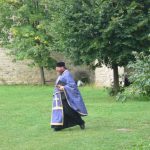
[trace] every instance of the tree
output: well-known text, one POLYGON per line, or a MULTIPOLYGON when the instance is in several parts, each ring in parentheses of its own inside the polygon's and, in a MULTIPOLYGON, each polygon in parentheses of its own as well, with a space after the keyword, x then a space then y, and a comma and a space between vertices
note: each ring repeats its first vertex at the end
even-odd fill
POLYGON ((11 50, 11 54, 16 56, 17 59, 29 59, 33 60, 33 64, 39 66, 41 73, 41 82, 45 85, 44 68, 46 68, 50 69, 54 67, 55 61, 51 56, 51 52, 53 49, 53 37, 49 31, 49 27, 51 22, 51 13, 49 9, 48 10, 49 5, 50 5, 48 0, 30 0, 26 1, 20 0, 7 0, 5 1, 1 1, 1 7, 3 11, 1 13, 0 18, 3 22, 2 21, 0 25, 1 31, 1 38, 3 41, 3 45, 7 45, 11 50))
POLYGON ((115 0, 74 0, 66 1, 64 0, 62 5, 56 9, 56 11, 53 17, 54 26, 55 33, 57 46, 61 48, 74 62, 80 64, 85 63, 89 65, 97 59, 100 62, 96 65, 106 64, 105 65, 112 68, 114 73, 114 89, 116 94, 119 89, 118 66, 126 66, 130 60, 134 59, 134 56, 132 55, 132 51, 136 51, 138 52, 147 50, 149 46, 149 41, 148 37, 150 29, 148 24, 149 18, 149 6, 150 2, 147 0, 142 1, 136 0, 133 1, 129 0, 126 1, 122 0, 119 1, 115 0))

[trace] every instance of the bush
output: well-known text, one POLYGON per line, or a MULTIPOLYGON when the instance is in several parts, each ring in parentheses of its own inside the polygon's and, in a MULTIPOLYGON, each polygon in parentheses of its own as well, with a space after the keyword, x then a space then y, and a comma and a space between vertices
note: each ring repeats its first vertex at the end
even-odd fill
POLYGON ((134 53, 136 61, 135 62, 131 62, 129 63, 128 68, 133 70, 133 72, 131 74, 130 79, 129 77, 130 81, 134 84, 131 85, 132 89, 132 93, 135 94, 147 96, 150 96, 150 55, 144 55, 144 53, 134 53))
POLYGON ((76 70, 74 73, 74 77, 76 81, 80 80, 85 83, 89 83, 90 81, 90 73, 89 75, 88 71, 79 69, 80 70, 76 70))
MULTIPOLYGON (((116 92, 114 88, 112 87, 105 87, 105 88, 107 92, 110 96, 115 96, 116 94, 116 92)), ((120 86, 119 89, 118 93, 122 93, 123 92, 125 88, 120 86)))
POLYGON ((117 98, 116 96, 117 100, 125 101, 124 100, 131 96, 138 97, 140 97, 140 99, 143 95, 145 98, 150 100, 150 54, 147 55, 142 52, 143 53, 134 53, 135 58, 135 62, 130 62, 128 66, 127 67, 133 71, 131 73, 129 79, 132 83, 129 87, 125 88, 125 91, 121 93, 118 93, 117 98))

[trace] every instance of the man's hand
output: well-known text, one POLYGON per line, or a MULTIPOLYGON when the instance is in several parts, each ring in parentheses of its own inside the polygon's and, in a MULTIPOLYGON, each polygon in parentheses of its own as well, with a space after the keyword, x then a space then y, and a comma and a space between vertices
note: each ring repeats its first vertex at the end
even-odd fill
POLYGON ((60 85, 55 86, 60 90, 63 91, 64 90, 64 86, 60 85))

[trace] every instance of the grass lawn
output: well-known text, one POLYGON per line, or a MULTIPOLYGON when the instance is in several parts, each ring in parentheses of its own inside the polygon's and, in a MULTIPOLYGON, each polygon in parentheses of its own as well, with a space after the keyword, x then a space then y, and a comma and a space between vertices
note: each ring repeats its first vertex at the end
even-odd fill
POLYGON ((86 128, 83 132, 78 126, 72 128, 66 129, 60 132, 53 132, 50 127, 49 123, 51 110, 51 100, 53 88, 46 86, 0 86, 0 150, 150 150, 150 102, 142 101, 135 101, 131 100, 126 102, 127 103, 116 102, 114 98, 108 96, 106 92, 102 89, 91 87, 84 87, 80 89, 87 107, 89 115, 83 119, 86 121, 86 128))

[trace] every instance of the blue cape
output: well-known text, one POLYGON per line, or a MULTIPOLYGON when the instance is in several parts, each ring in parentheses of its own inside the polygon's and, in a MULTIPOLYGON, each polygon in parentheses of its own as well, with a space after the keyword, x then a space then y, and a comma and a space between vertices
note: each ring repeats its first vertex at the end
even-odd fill
MULTIPOLYGON (((77 112, 82 116, 86 116, 87 115, 87 111, 81 95, 75 82, 72 76, 68 70, 65 70, 62 75, 60 75, 56 81, 56 86, 60 80, 63 84, 64 82, 64 91, 66 98, 67 101, 71 108, 77 112)), ((63 125, 63 118, 64 120, 63 113, 63 109, 61 97, 61 91, 55 86, 53 97, 52 111, 51 124, 52 125, 63 125)))

